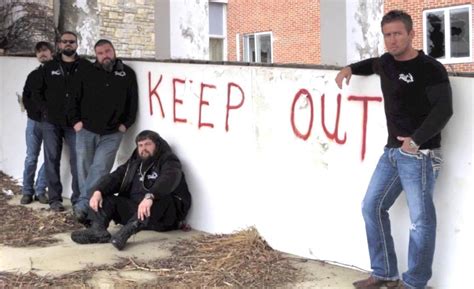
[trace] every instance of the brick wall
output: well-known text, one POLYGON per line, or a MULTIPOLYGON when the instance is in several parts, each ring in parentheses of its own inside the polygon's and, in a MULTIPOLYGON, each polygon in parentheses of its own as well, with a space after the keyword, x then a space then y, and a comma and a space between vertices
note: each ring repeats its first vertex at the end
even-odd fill
POLYGON ((240 33, 240 45, 239 49, 241 58, 243 61, 243 35, 258 32, 272 32, 273 38, 273 63, 305 63, 316 64, 320 63, 320 23, 319 19, 320 9, 319 0, 229 0, 227 13, 228 25, 227 29, 228 51, 228 60, 233 61, 237 60, 236 53, 236 34, 240 33))
MULTIPOLYGON (((385 13, 394 9, 402 9, 411 15, 414 25, 415 36, 413 46, 418 49, 423 49, 423 11, 429 9, 445 7, 468 4, 474 4, 474 1, 464 0, 425 0, 421 1, 417 0, 386 0, 384 3, 384 9, 385 13)), ((453 64, 446 65, 447 70, 450 72, 474 72, 474 61, 469 63, 453 64)), ((471 35, 474 35, 474 12, 473 14, 473 26, 471 29, 471 35)), ((471 52, 471 54, 474 54, 474 42, 471 52)))
POLYGON ((99 0, 100 22, 100 37, 109 39, 113 42, 118 56, 123 57, 152 58, 155 56, 154 9, 154 0, 99 0))

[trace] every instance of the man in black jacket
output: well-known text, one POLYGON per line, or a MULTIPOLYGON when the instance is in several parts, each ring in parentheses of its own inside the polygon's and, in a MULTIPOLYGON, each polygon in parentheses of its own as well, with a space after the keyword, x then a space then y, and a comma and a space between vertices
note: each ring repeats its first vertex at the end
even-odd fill
POLYGON ((71 200, 74 204, 79 195, 79 189, 77 177, 76 150, 75 148, 76 136, 71 124, 67 119, 67 109, 77 90, 77 86, 75 82, 75 77, 79 71, 88 67, 92 64, 85 59, 79 57, 76 52, 78 46, 77 41, 77 37, 75 33, 68 31, 62 33, 58 44, 59 52, 53 60, 45 63, 41 70, 41 78, 32 85, 33 98, 38 102, 42 112, 42 128, 44 143, 44 150, 47 182, 48 186, 48 193, 50 208, 54 211, 63 211, 62 198, 62 185, 60 179, 60 168, 61 154, 63 143, 63 137, 69 148, 70 164, 72 178, 72 195, 71 200))
POLYGON ((374 172, 365 196, 362 210, 365 223, 372 273, 370 277, 353 283, 356 288, 424 288, 431 277, 436 235, 436 216, 433 198, 434 187, 441 164, 441 131, 453 114, 451 88, 446 70, 442 64, 412 47, 412 40, 414 36, 413 23, 410 15, 402 11, 392 10, 384 16, 381 23, 385 45, 388 52, 377 58, 371 58, 351 65, 342 69, 336 77, 336 82, 341 89, 344 78, 348 82, 352 74, 361 75, 379 74, 384 100, 388 134, 387 144, 374 172), (403 190, 406 195, 411 222, 408 256, 408 270, 402 274, 400 282, 396 255, 390 229, 390 221, 388 211, 403 190))
POLYGON ((89 199, 92 193, 92 189, 102 177, 110 173, 120 144, 124 133, 135 121, 138 103, 138 92, 136 76, 133 70, 116 57, 115 50, 111 42, 102 38, 95 44, 96 62, 91 66, 79 72, 77 78, 79 82, 78 93, 70 111, 70 120, 76 132, 76 147, 80 195, 74 206, 74 214, 78 221, 82 223, 86 220, 89 199))
POLYGON ((32 101, 32 96, 31 87, 35 80, 41 77, 40 67, 45 63, 52 59, 53 52, 53 48, 49 42, 41 41, 35 44, 35 52, 37 60, 42 64, 29 74, 25 83, 22 96, 22 101, 27 113, 26 139, 27 153, 24 164, 22 192, 23 196, 20 202, 22 204, 30 204, 35 197, 40 203, 47 204, 48 200, 46 196, 46 189, 47 185, 44 163, 39 169, 35 185, 35 175, 39 156, 43 139, 41 127, 41 112, 36 102, 32 101))
POLYGON ((165 140, 160 137, 156 132, 146 130, 139 133, 136 138, 137 147, 129 160, 110 174, 101 179, 90 199, 89 219, 91 220, 91 227, 87 229, 73 232, 71 236, 72 240, 79 244, 100 243, 111 242, 118 250, 122 250, 130 236, 142 230, 168 231, 179 228, 180 224, 184 220, 191 205, 191 198, 180 162, 165 140), (107 229, 111 219, 124 226, 115 234, 111 236, 107 229))

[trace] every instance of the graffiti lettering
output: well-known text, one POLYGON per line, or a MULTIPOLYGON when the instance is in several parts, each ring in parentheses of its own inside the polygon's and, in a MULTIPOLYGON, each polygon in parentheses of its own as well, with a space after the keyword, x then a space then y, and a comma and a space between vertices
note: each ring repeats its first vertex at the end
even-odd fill
POLYGON ((362 139, 361 156, 361 160, 364 160, 365 156, 366 148, 367 124, 368 118, 368 105, 369 101, 371 101, 382 102, 382 97, 359 96, 349 96, 348 99, 350 101, 362 101, 363 103, 363 113, 362 134, 362 139))
POLYGON ((201 89, 199 105, 199 113, 198 128, 205 126, 212 128, 214 127, 214 124, 210 123, 203 123, 202 120, 202 106, 204 105, 209 106, 209 102, 204 100, 203 101, 204 88, 211 88, 215 89, 216 87, 217 86, 213 85, 201 83, 201 89))
POLYGON ((291 118, 290 120, 293 131, 297 137, 302 138, 300 139, 306 140, 308 139, 310 135, 312 130, 314 114, 313 111, 313 103, 311 95, 308 90, 304 89, 300 89, 296 94, 293 101, 291 111, 291 118), (296 104, 299 99, 302 95, 306 96, 306 98, 310 106, 310 119, 307 132, 303 134, 296 126, 295 121, 295 108, 296 104))
POLYGON ((148 72, 148 77, 149 97, 149 103, 150 115, 153 115, 153 113, 152 98, 154 95, 157 99, 161 109, 162 117, 164 118, 165 116, 161 100, 159 95, 157 91, 157 89, 161 82, 163 77, 163 75, 160 75, 160 77, 157 83, 154 87, 152 91, 151 86, 151 82, 152 84, 151 77, 151 72, 148 72))
MULTIPOLYGON (((227 101, 225 109, 225 130, 227 133, 230 129, 230 112, 239 109, 244 105, 245 99, 245 93, 239 84, 230 81, 227 85, 227 101), (241 93, 235 93, 236 90, 241 93)), ((173 120, 174 123, 188 123, 188 119, 184 117, 178 111, 181 106, 185 106, 185 99, 183 99, 184 93, 180 94, 179 91, 186 91, 186 80, 190 83, 194 81, 177 78, 172 78, 172 98, 173 120), (181 98, 177 96, 181 94, 181 98)), ((215 124, 211 122, 207 122, 203 120, 205 108, 210 106, 210 102, 205 97, 205 92, 211 89, 217 89, 216 85, 201 82, 198 106, 198 118, 197 125, 199 129, 205 127, 214 128, 215 124)), ((148 96, 150 115, 153 115, 153 99, 156 98, 160 109, 162 118, 165 118, 165 114, 161 97, 158 90, 163 79, 163 75, 160 75, 158 80, 153 86, 152 73, 148 71, 148 96)))
POLYGON ((333 133, 330 133, 327 128, 325 122, 325 97, 324 93, 321 97, 321 119, 322 127, 327 137, 332 140, 339 144, 344 144, 346 141, 346 133, 344 133, 344 138, 342 139, 341 140, 338 136, 339 124, 340 115, 341 101, 341 94, 338 94, 337 99, 337 108, 336 119, 335 128, 333 133))
POLYGON ((176 115, 176 104, 183 104, 183 100, 176 97, 176 83, 178 83, 185 84, 185 80, 174 78, 172 82, 173 82, 173 120, 175 123, 178 122, 186 123, 187 121, 187 119, 183 118, 178 118, 176 115))
POLYGON ((228 133, 229 129, 229 113, 231 109, 236 109, 240 108, 244 104, 245 96, 245 95, 242 89, 238 84, 231 82, 229 83, 228 84, 227 97, 226 114, 225 129, 228 133), (232 87, 238 88, 241 94, 241 98, 240 102, 236 105, 231 105, 231 95, 232 87))

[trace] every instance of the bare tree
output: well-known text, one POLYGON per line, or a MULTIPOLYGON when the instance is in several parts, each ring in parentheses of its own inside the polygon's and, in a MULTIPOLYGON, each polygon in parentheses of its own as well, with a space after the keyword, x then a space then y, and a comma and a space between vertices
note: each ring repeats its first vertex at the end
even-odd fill
POLYGON ((39 41, 45 41, 54 42, 56 32, 53 17, 53 9, 42 1, 1 1, 0 6, 0 49, 3 49, 6 54, 32 54, 35 43, 39 41))

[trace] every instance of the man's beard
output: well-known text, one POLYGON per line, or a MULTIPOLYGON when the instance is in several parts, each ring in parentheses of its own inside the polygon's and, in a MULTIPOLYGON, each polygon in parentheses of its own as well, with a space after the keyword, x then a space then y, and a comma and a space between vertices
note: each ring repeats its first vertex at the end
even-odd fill
POLYGON ((63 54, 69 57, 74 55, 76 52, 76 50, 72 49, 73 50, 69 50, 64 49, 62 50, 62 54, 63 54))
POLYGON ((140 158, 144 166, 147 167, 151 165, 155 160, 154 154, 149 153, 145 156, 139 155, 140 158))
POLYGON ((108 72, 112 72, 115 64, 115 60, 113 60, 109 59, 109 61, 105 61, 105 60, 103 61, 105 62, 101 63, 101 65, 104 70, 108 72))

